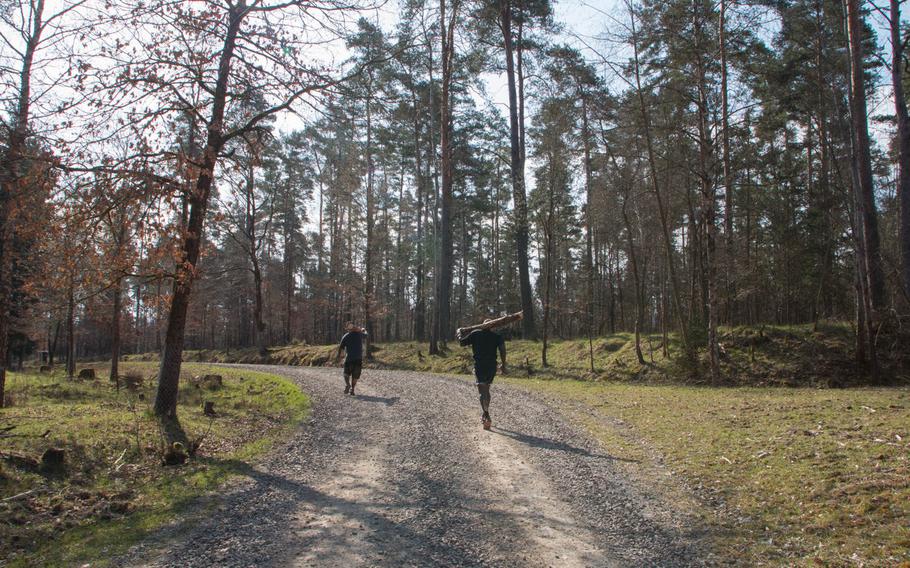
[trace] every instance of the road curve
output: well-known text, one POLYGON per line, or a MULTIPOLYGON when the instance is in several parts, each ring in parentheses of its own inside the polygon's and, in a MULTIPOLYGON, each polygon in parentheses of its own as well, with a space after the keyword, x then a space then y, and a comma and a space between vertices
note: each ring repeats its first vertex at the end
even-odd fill
POLYGON ((254 366, 292 379, 313 398, 311 418, 277 450, 219 497, 210 498, 115 562, 119 566, 182 567, 521 566, 699 566, 707 564, 700 540, 701 529, 672 511, 644 485, 627 480, 605 448, 570 424, 547 402, 514 386, 494 384, 491 412, 495 425, 490 432, 481 430, 476 388, 464 379, 411 372, 365 370, 356 398, 344 395, 340 369, 254 366))

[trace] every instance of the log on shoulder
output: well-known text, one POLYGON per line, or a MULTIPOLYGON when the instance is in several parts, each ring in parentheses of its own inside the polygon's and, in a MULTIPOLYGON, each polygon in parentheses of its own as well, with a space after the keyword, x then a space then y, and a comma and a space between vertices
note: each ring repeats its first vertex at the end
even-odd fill
POLYGON ((522 312, 518 312, 498 318, 490 320, 483 323, 459 328, 456 331, 456 335, 459 339, 464 337, 473 331, 481 329, 491 329, 504 326, 516 321, 522 320, 523 316, 522 312))

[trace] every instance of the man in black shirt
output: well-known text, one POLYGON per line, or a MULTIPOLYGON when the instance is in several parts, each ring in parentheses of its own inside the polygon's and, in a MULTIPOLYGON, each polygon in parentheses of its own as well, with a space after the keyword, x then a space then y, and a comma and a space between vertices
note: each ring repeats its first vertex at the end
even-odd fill
POLYGON ((339 345, 336 357, 336 363, 340 356, 343 348, 346 353, 343 370, 345 385, 344 393, 354 396, 357 382, 361 376, 363 355, 363 345, 366 334, 364 329, 354 326, 352 322, 346 322, 345 327, 347 333, 343 336, 339 345))
MULTIPOLYGON (((485 430, 490 430, 492 422, 489 411, 491 397, 490 388, 497 371, 496 361, 497 349, 501 358, 501 371, 506 374, 506 358, 505 343, 502 336, 487 329, 478 329, 465 336, 459 335, 459 341, 462 346, 471 346, 474 360, 474 369, 482 410, 482 423, 485 430)), ((488 323, 492 320, 487 320, 483 323, 488 323)))

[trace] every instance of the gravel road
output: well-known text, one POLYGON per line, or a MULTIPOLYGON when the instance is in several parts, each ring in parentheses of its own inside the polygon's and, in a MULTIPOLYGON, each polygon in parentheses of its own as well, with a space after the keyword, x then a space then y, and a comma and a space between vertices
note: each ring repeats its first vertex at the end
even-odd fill
POLYGON ((691 516, 671 509, 654 484, 630 481, 608 450, 577 429, 541 398, 509 385, 494 384, 492 404, 493 431, 482 431, 477 393, 472 383, 457 378, 409 372, 365 370, 355 398, 344 394, 340 369, 255 366, 292 379, 313 398, 311 418, 281 447, 220 496, 210 498, 117 561, 120 566, 186 567, 311 566, 327 567, 384 566, 700 566, 708 563, 701 540, 703 532, 691 516))

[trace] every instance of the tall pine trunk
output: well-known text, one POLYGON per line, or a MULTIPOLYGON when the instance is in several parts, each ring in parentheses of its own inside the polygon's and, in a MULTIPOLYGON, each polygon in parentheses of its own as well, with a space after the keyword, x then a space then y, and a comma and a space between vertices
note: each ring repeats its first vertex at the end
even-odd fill
MULTIPOLYGON (((696 34, 698 97, 699 168, 706 241, 705 246, 705 263, 703 276, 706 289, 707 307, 708 350, 711 378, 716 385, 720 380, 720 369, 718 335, 719 313, 720 303, 718 297, 717 279, 716 212, 716 197, 711 163, 713 158, 713 143, 710 137, 708 121, 707 74, 704 56, 708 46, 702 45, 703 34, 702 5, 699 1, 695 5, 694 15, 696 34)), ((724 155, 725 174, 729 175, 726 151, 724 155)), ((728 146, 725 136, 725 150, 728 146)), ((725 175, 727 183, 729 178, 725 175)))
MULTIPOLYGON (((364 277, 365 281, 363 302, 364 318, 364 323, 367 333, 364 347, 365 351, 364 355, 367 360, 372 360, 371 345, 372 338, 375 334, 372 316, 372 305, 374 292, 373 267, 374 200, 373 184, 374 180, 374 167, 372 149, 372 115, 371 92, 368 92, 366 103, 366 151, 367 173, 366 196, 366 232, 364 277)), ((368 84, 368 91, 372 89, 372 79, 368 84)))
POLYGON ((694 350, 689 338, 689 322, 681 300, 679 279, 677 275, 673 242, 668 215, 661 190, 657 167, 657 162, 650 122, 650 117, 644 97, 644 92, 642 86, 639 53, 639 42, 633 5, 627 4, 630 13, 632 26, 632 39, 635 87, 644 128, 648 162, 649 175, 658 210, 661 223, 662 234, 667 258, 667 265, 670 277, 673 306, 679 326, 683 347, 687 357, 694 358, 694 350))
POLYGON ((414 111, 414 137, 415 159, 415 177, 417 200, 416 214, 417 219, 416 250, 417 259, 415 292, 414 325, 414 339, 418 341, 425 340, 425 312, 426 314, 424 283, 424 246, 423 242, 424 234, 424 174, 422 170, 422 154, 419 115, 416 95, 412 90, 412 100, 414 111))
POLYGON ((850 105, 857 173, 858 193, 867 270, 868 286, 873 312, 870 318, 875 322, 879 322, 886 304, 885 278, 883 272, 877 210, 875 202, 867 112, 863 44, 864 21, 860 12, 860 0, 845 0, 846 4, 850 58, 851 84, 850 105))
POLYGON ((523 318, 522 322, 523 334, 526 339, 536 339, 528 250, 529 246, 529 233, 527 203, 524 174, 524 159, 521 141, 521 131, 519 119, 519 103, 516 84, 515 59, 511 23, 511 0, 500 0, 500 24, 502 29, 506 59, 506 69, 508 85, 510 127, 511 172, 515 221, 516 254, 519 273, 520 289, 523 318))
POLYGON ((732 324, 735 320, 736 307, 735 300, 736 267, 733 240, 733 201, 734 197, 729 128, 728 73, 726 38, 726 20, 727 0, 721 0, 719 10, 719 34, 718 38, 720 50, 721 70, 722 141, 723 149, 724 213, 724 247, 726 263, 726 285, 727 321, 732 324))
POLYGON ((892 51, 892 79, 898 131, 898 181, 897 188, 900 204, 900 248, 905 301, 910 302, 910 123, 903 85, 904 73, 904 49, 900 23, 901 14, 900 9, 901 0, 890 0, 890 8, 892 51))
POLYGON ((591 152, 591 145, 586 92, 580 93, 582 102, 582 132, 584 157, 585 203, 584 223, 585 227, 585 258, 586 306, 587 314, 585 327, 589 345, 589 364, 591 373, 595 373, 593 347, 594 297, 594 270, 593 247, 593 198, 591 152))
POLYGON ((442 79, 440 105, 440 148, 442 181, 441 186, 441 200, 439 230, 440 236, 439 271, 436 278, 436 309, 435 328, 436 340, 440 342, 436 349, 445 347, 446 340, 450 337, 450 308, 453 273, 454 269, 452 228, 453 186, 453 172, 451 140, 453 123, 450 94, 453 76, 454 42, 454 26, 457 20, 458 2, 453 2, 449 20, 446 19, 446 0, 440 0, 441 45, 442 79))
POLYGON ((635 249, 632 226, 627 212, 627 208, 629 197, 629 192, 625 191, 621 207, 621 211, 626 230, 628 249, 633 278, 635 305, 634 338, 635 351, 639 364, 645 363, 641 348, 640 333, 644 317, 643 294, 639 268, 638 258, 635 249))

